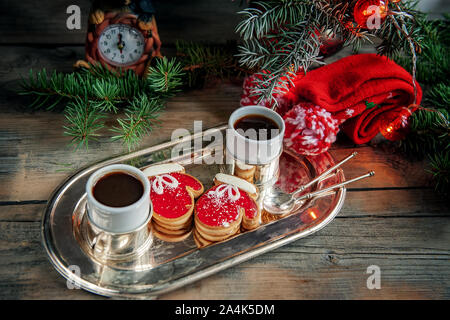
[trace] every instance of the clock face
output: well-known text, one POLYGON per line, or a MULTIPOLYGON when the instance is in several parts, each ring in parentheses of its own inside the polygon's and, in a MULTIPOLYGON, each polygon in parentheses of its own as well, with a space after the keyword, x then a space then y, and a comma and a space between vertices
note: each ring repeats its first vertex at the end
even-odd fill
POLYGON ((141 57, 144 51, 145 43, 145 39, 140 31, 128 25, 120 24, 113 24, 105 28, 98 39, 98 49, 102 58, 108 63, 114 66, 128 66, 137 62, 141 57))

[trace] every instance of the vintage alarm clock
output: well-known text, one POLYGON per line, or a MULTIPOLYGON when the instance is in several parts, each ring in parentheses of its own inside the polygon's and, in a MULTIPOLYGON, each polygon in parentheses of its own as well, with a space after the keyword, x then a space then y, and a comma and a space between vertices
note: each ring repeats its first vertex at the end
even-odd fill
POLYGON ((138 76, 144 74, 148 62, 155 56, 161 56, 160 50, 161 44, 154 15, 155 11, 150 0, 105 0, 93 2, 89 18, 89 24, 86 42, 86 61, 92 64, 100 63, 111 69, 131 70, 135 71, 138 76))

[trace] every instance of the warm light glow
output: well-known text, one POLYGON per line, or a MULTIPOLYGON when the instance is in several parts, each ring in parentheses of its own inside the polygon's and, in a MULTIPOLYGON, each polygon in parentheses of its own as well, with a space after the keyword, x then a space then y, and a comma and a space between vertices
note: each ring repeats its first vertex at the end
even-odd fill
POLYGON ((313 219, 317 219, 317 216, 313 209, 309 209, 309 214, 313 219))
POLYGON ((393 141, 404 139, 409 132, 409 117, 415 109, 413 106, 410 110, 409 106, 408 108, 402 108, 401 112, 396 112, 391 114, 387 113, 382 119, 379 124, 380 132, 386 139, 393 141))
MULTIPOLYGON (((382 5, 380 5, 379 8, 379 12, 380 16, 384 17, 387 11, 387 10, 386 6, 382 5)), ((370 16, 374 14, 375 12, 374 10, 370 10, 366 9, 362 12, 364 16, 370 16)))

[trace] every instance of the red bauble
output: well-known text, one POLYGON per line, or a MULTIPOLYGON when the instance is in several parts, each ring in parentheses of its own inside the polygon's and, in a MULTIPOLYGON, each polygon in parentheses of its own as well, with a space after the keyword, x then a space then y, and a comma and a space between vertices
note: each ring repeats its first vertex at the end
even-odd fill
POLYGON ((410 130, 409 122, 409 118, 412 113, 411 109, 407 108, 402 108, 401 112, 388 112, 384 118, 380 122, 380 133, 388 140, 392 141, 396 141, 404 139, 410 130))
POLYGON ((334 118, 331 114, 321 107, 308 104, 298 104, 291 109, 284 117, 286 127, 285 132, 284 144, 287 148, 292 150, 301 155, 317 155, 327 151, 332 144, 336 141, 336 136, 339 130, 339 121, 334 118))
POLYGON ((388 9, 388 1, 378 0, 358 0, 354 8, 354 18, 357 24, 362 28, 370 28, 377 27, 376 23, 378 18, 379 23, 383 22, 387 15, 388 9), (368 26, 368 21, 370 22, 368 26))

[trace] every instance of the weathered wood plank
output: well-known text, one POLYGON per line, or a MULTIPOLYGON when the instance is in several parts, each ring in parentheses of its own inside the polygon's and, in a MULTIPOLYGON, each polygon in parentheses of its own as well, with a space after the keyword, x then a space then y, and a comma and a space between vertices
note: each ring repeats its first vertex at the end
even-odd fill
POLYGON ((34 71, 44 69, 52 71, 57 70, 61 72, 67 72, 72 71, 73 62, 83 58, 84 52, 84 47, 80 46, 56 47, 38 47, 16 46, 2 46, 2 58, 0 62, 0 86, 5 90, 11 91, 17 87, 16 81, 23 77, 27 77, 31 69, 34 71))
POLYGON ((87 294, 79 290, 68 290, 65 282, 59 275, 56 270, 52 268, 47 259, 41 244, 40 234, 39 230, 40 226, 40 222, 26 223, 0 223, 0 269, 2 270, 0 278, 0 299, 95 299, 99 297, 87 294))
POLYGON ((19 204, 20 202, 13 204, 5 204, 5 202, 0 202, 0 221, 4 222, 6 221, 13 222, 39 222, 46 206, 46 203, 41 203, 19 204))
MULTIPOLYGON (((85 39, 90 1, 86 0, 71 1, 67 0, 38 2, 30 0, 17 1, 11 0, 3 0, 0 4, 0 28, 2 35, 0 39, 0 44, 22 43, 83 44, 85 39), (81 8, 82 30, 67 30, 66 21, 69 16, 66 12, 67 6, 75 4, 81 8)), ((183 39, 196 41, 201 40, 219 43, 223 43, 227 40, 239 38, 234 31, 236 26, 240 19, 236 13, 243 8, 238 5, 240 1, 220 0, 211 1, 205 0, 186 1, 180 0, 165 1, 161 0, 154 0, 161 39, 166 44, 171 44, 177 39, 183 39)), ((441 5, 439 10, 433 10, 434 16, 439 16, 438 12, 448 12, 448 6, 441 5)))
POLYGON ((433 259, 427 256, 401 256, 385 254, 315 254, 297 253, 294 261, 285 261, 283 255, 274 252, 263 255, 243 264, 160 297, 162 299, 188 299, 194 297, 198 299, 234 299, 238 300, 257 299, 295 300, 300 299, 406 299, 448 299, 448 265, 441 262, 449 256, 435 256, 433 259), (367 267, 375 264, 381 268, 381 290, 367 290, 366 280, 371 275, 366 273, 367 267))
MULTIPOLYGON (((70 1, 72 0, 38 2, 30 0, 21 1, 5 0, 0 3, 0 27, 1 33, 0 44, 29 44, 38 43, 61 44, 84 44, 87 27, 88 14, 90 7, 90 1, 86 0, 70 1), (68 5, 78 5, 81 10, 81 30, 68 30, 65 22, 69 16, 66 12, 68 5)), ((165 45, 172 44, 178 39, 193 41, 207 41, 215 43, 221 43, 238 38, 234 31, 236 26, 240 19, 236 13, 240 10, 239 3, 226 0, 217 0, 213 1, 203 0, 188 1, 178 0, 167 1, 155 0, 154 2, 160 37, 165 45)))
MULTIPOLYGON (((362 299, 381 298, 389 299, 414 298, 449 298, 450 272, 449 264, 450 248, 450 231, 449 216, 428 218, 391 218, 361 217, 352 219, 338 218, 325 228, 314 235, 300 240, 167 295, 161 298, 185 299, 189 298, 228 299, 251 299, 354 298, 362 299), (372 264, 380 266, 382 273, 382 289, 370 291, 366 287, 366 268, 372 264)), ((57 275, 45 257, 40 244, 40 222, 0 222, 0 277, 1 288, 0 298, 72 298, 93 298, 96 297, 76 290, 67 290, 63 279, 57 275)))

